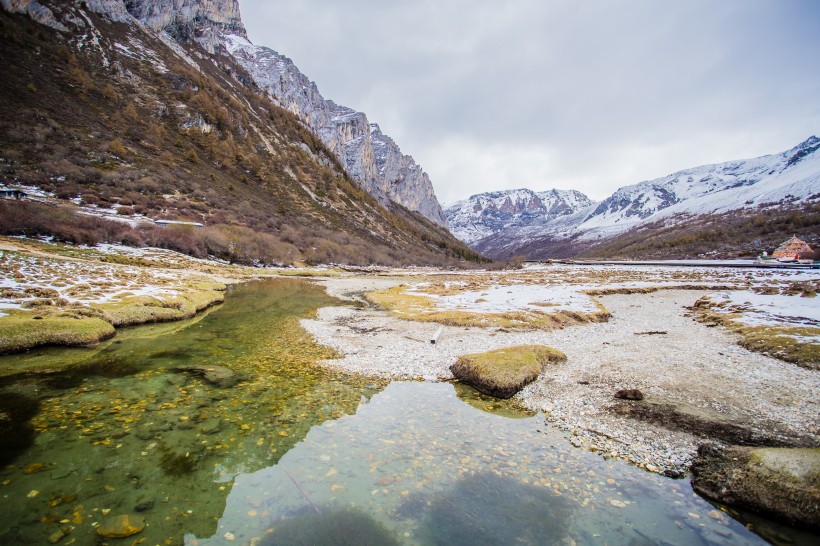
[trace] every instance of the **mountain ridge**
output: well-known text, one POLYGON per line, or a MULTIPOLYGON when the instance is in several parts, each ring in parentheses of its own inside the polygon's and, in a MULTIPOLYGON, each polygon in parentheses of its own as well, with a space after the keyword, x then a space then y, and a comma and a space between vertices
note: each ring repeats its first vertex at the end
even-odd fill
POLYGON ((267 47, 254 45, 243 36, 225 35, 225 44, 228 50, 248 71, 260 87, 265 90, 274 102, 297 115, 314 131, 346 167, 351 176, 381 203, 392 201, 418 212, 441 226, 446 227, 446 220, 428 176, 411 156, 403 154, 396 143, 368 120, 365 113, 340 105, 322 96, 317 85, 301 72, 292 60, 267 47), (380 151, 380 158, 376 157, 376 146, 380 151), (377 128, 374 139, 373 125, 377 128))
POLYGON ((574 213, 593 203, 586 195, 575 190, 561 190, 555 189, 537 192, 524 188, 511 190, 504 190, 475 194, 466 199, 448 205, 445 210, 451 232, 461 240, 469 244, 494 235, 506 229, 534 225, 542 225, 558 217, 574 213))
MULTIPOLYGON (((700 217, 743 214, 751 216, 761 211, 777 212, 817 202, 820 198, 820 139, 813 135, 785 152, 749 159, 736 160, 684 169, 666 176, 622 187, 603 200, 541 222, 515 223, 495 226, 494 230, 479 238, 465 235, 456 229, 454 233, 474 248, 493 258, 503 258, 520 253, 535 259, 572 256, 637 230, 645 230, 646 226, 655 225, 658 229, 681 225, 700 217)), ((470 219, 456 216, 452 207, 447 207, 451 223, 463 224, 470 219)))

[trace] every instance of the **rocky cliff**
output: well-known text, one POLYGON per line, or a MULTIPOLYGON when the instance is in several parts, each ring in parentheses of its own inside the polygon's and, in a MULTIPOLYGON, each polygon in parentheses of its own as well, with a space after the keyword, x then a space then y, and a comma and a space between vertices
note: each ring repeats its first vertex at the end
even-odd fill
POLYGON ((288 58, 267 47, 254 46, 245 36, 229 34, 225 36, 227 49, 252 76, 257 84, 266 91, 274 102, 299 116, 322 140, 343 164, 354 179, 369 193, 382 203, 391 201, 418 212, 439 225, 446 226, 445 218, 428 176, 411 156, 403 154, 394 141, 382 133, 376 124, 370 124, 365 114, 325 99, 314 82, 310 81, 288 58))
MULTIPOLYGON (((176 40, 195 40, 210 53, 214 53, 221 42, 221 35, 228 33, 246 37, 246 32, 241 19, 238 0, 125 0, 124 4, 127 11, 149 29, 165 32, 176 40)), ((98 12, 119 13, 121 1, 115 0, 96 0, 98 12)), ((90 5, 90 9, 96 9, 90 5)))

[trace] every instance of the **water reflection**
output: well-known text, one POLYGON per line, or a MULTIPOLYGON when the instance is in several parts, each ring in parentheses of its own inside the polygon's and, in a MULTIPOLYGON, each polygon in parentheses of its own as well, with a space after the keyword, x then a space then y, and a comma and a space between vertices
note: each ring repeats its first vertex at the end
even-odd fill
POLYGON ((503 544, 529 544, 550 545, 567 543, 568 522, 574 505, 563 496, 556 496, 548 488, 529 485, 494 473, 486 472, 465 477, 456 481, 450 489, 432 499, 422 521, 420 536, 423 543, 435 545, 493 546, 503 544))
POLYGON ((454 383, 455 392, 459 399, 464 402, 481 411, 508 418, 525 418, 532 417, 537 413, 516 405, 514 401, 500 399, 484 394, 468 385, 460 383, 454 383))
MULTIPOLYGON (((653 475, 618 461, 606 461, 596 455, 572 448, 565 436, 544 426, 542 417, 511 419, 480 411, 462 402, 451 384, 395 382, 358 409, 357 413, 315 427, 274 466, 237 476, 214 537, 187 537, 190 544, 260 543, 285 525, 291 538, 295 528, 313 532, 300 522, 319 521, 309 514, 344 514, 346 510, 363 511, 403 544, 602 544, 762 544, 762 540, 694 494, 687 482, 653 475)), ((346 527, 373 526, 370 520, 343 518, 346 527)))

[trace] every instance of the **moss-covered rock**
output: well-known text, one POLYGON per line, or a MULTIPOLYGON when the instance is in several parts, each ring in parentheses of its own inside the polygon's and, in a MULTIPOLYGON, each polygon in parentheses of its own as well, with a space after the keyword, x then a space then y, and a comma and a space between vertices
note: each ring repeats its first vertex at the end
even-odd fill
POLYGON ((700 446, 693 470, 693 486, 698 493, 719 502, 753 511, 769 517, 816 530, 820 530, 820 448, 754 448, 735 446, 724 448, 711 445, 700 446))
POLYGON ((68 312, 64 313, 52 307, 30 311, 8 311, 6 316, 0 317, 0 354, 18 352, 42 345, 75 346, 89 345, 109 338, 115 335, 115 329, 109 322, 96 317, 87 317, 68 312))
POLYGON ((459 356, 457 362, 449 368, 455 377, 482 392, 500 398, 510 398, 525 386, 536 379, 548 363, 566 362, 566 357, 562 352, 546 346, 536 345, 524 345, 504 348, 482 353, 467 354, 459 356))

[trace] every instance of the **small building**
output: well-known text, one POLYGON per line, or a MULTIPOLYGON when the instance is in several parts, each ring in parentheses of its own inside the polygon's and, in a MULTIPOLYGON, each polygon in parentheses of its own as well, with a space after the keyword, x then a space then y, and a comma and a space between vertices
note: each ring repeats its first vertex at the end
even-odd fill
POLYGON ((154 220, 155 224, 161 227, 187 227, 200 228, 204 227, 204 224, 196 222, 186 221, 168 220, 164 220, 160 219, 158 220, 154 220))
POLYGON ((790 258, 798 258, 802 255, 812 252, 812 248, 804 241, 794 236, 792 238, 784 242, 777 248, 773 254, 773 259, 790 258))
POLYGON ((18 189, 8 188, 0 188, 0 198, 10 200, 26 200, 27 194, 23 191, 18 189))

